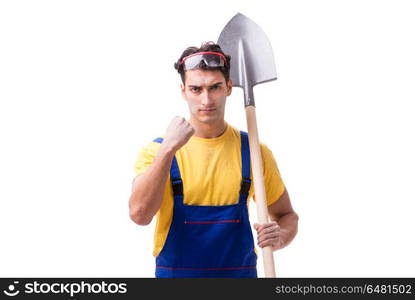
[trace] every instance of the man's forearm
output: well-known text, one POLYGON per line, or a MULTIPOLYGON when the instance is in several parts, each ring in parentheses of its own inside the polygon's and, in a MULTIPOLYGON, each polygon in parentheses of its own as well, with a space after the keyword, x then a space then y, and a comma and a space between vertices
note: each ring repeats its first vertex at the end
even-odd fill
POLYGON ((171 164, 175 151, 171 148, 162 143, 160 148, 153 162, 143 174, 136 177, 134 182, 131 196, 129 200, 130 216, 134 222, 140 225, 146 225, 150 223, 153 217, 157 212, 161 205, 166 183, 168 177, 171 164))

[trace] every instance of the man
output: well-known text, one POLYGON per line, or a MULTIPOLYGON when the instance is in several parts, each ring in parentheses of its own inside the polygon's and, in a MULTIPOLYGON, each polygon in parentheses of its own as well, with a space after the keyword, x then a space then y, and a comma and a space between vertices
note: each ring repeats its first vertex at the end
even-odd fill
MULTIPOLYGON (((248 213, 248 200, 252 195, 255 200, 250 164, 247 133, 238 130, 225 122, 224 117, 226 98, 232 93, 232 82, 229 78, 230 57, 224 54, 218 45, 210 42, 203 44, 200 48, 190 47, 185 50, 174 66, 182 77, 181 92, 189 107, 190 115, 189 122, 181 117, 175 117, 168 127, 164 137, 156 139, 140 152, 135 166, 136 174, 129 203, 131 220, 140 225, 148 225, 157 214, 154 250, 153 254, 156 258, 156 277, 257 277, 256 262, 257 258, 248 213)), ((264 144, 260 144, 263 160, 264 178, 269 214, 272 222, 262 225, 254 224, 257 234, 257 243, 259 247, 271 246, 274 251, 286 246, 296 237, 298 218, 292 207, 289 196, 280 177, 279 172, 271 151, 264 144)))

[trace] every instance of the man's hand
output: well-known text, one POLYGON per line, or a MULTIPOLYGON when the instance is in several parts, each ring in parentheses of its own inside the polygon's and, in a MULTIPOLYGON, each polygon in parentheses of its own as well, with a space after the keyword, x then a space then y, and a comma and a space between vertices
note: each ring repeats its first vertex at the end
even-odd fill
POLYGON ((279 226, 277 222, 273 221, 260 225, 257 223, 254 224, 254 228, 257 232, 257 242, 258 246, 262 248, 267 246, 271 246, 273 251, 281 249, 285 246, 284 238, 283 237, 283 233, 279 226))
POLYGON ((173 118, 173 119, 167 129, 163 144, 169 147, 175 152, 185 145, 194 133, 195 131, 191 124, 182 117, 177 116, 173 118))

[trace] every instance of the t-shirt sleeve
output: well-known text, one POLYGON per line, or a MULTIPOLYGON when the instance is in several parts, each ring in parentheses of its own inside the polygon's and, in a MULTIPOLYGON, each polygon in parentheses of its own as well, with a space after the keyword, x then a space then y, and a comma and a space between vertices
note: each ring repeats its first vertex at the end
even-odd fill
POLYGON ((136 159, 136 161, 134 167, 135 176, 139 175, 145 172, 148 167, 152 164, 155 157, 160 147, 160 144, 155 142, 151 142, 140 150, 136 159))
MULTIPOLYGON (((266 193, 267 203, 268 206, 272 204, 278 200, 285 190, 285 186, 282 180, 276 161, 272 152, 266 145, 261 143, 261 151, 263 164, 264 184, 266 193)), ((255 193, 252 198, 255 200, 255 193)))

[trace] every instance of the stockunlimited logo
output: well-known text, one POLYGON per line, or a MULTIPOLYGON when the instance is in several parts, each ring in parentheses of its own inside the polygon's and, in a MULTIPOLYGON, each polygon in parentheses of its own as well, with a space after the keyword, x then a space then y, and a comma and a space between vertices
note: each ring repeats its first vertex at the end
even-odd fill
POLYGON ((19 282, 18 281, 14 281, 12 285, 11 283, 8 287, 8 290, 4 290, 3 292, 8 296, 14 296, 18 295, 20 291, 18 290, 16 290, 16 286, 19 282))

